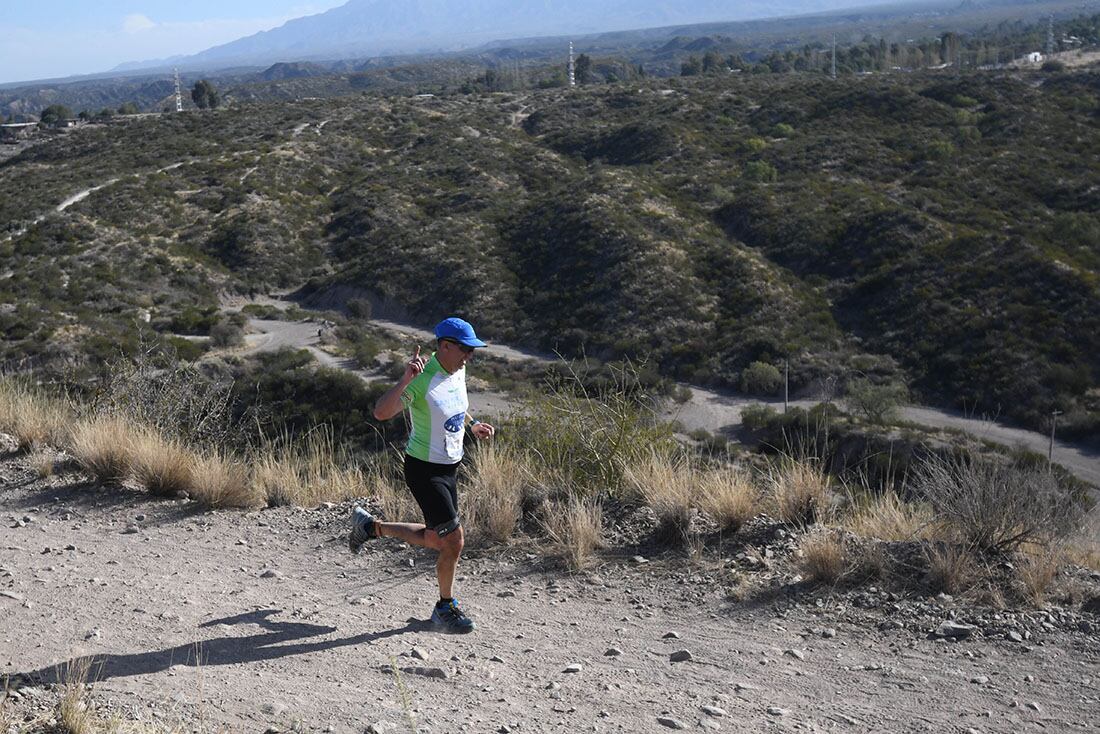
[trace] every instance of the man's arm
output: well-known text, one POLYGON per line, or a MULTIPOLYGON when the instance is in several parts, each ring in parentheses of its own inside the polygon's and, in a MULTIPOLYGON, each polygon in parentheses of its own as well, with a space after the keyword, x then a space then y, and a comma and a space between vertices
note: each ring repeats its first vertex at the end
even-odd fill
POLYGON ((420 349, 418 345, 413 359, 408 362, 404 373, 400 381, 383 395, 376 403, 373 413, 374 418, 380 421, 389 420, 403 411, 402 396, 409 385, 423 370, 427 363, 428 359, 420 355, 420 349))

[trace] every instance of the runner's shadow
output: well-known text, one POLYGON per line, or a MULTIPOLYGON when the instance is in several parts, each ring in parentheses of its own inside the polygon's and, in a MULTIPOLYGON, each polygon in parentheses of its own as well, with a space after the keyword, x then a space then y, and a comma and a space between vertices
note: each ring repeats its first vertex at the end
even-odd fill
POLYGON ((368 632, 340 639, 305 641, 309 638, 319 637, 336 631, 335 627, 295 622, 274 621, 269 617, 282 611, 269 608, 204 623, 200 626, 255 624, 264 629, 264 633, 238 637, 225 637, 196 641, 161 650, 141 653, 83 656, 39 670, 11 675, 10 683, 14 687, 59 683, 64 681, 66 670, 80 670, 79 664, 86 661, 90 663, 89 679, 97 682, 117 678, 151 674, 164 671, 176 665, 200 667, 242 664, 276 659, 368 643, 402 634, 430 629, 430 622, 412 619, 403 627, 377 632, 368 632))

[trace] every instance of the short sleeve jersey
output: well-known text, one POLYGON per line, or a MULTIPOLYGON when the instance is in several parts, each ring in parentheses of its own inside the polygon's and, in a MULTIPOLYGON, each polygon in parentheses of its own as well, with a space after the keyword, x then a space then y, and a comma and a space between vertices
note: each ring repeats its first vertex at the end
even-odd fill
POLYGON ((402 402, 409 411, 412 425, 406 453, 414 458, 431 463, 450 465, 456 464, 462 459, 466 411, 469 405, 466 387, 464 367, 453 373, 447 373, 434 353, 423 371, 411 381, 402 395, 402 402))

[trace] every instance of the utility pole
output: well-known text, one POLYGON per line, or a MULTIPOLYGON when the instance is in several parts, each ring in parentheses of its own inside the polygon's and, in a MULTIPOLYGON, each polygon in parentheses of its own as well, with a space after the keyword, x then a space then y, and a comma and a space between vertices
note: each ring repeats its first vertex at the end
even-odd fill
POLYGON ((175 84, 175 97, 176 113, 183 112, 181 88, 178 68, 174 70, 175 84))
POLYGON ((831 76, 834 81, 837 77, 837 69, 836 46, 836 37, 834 32, 832 39, 832 51, 831 72, 831 76))
POLYGON ((569 42, 568 76, 568 86, 572 88, 576 86, 575 62, 574 53, 574 46, 573 42, 569 42))
POLYGON ((1057 416, 1062 414, 1062 411, 1058 410, 1054 410, 1052 413, 1052 422, 1050 440, 1048 452, 1048 465, 1052 466, 1052 462, 1055 434, 1057 416))
POLYGON ((789 360, 784 360, 784 414, 788 413, 789 403, 789 360))
POLYGON ((1046 55, 1049 57, 1053 55, 1054 51, 1054 40, 1053 19, 1053 15, 1048 16, 1048 29, 1046 45, 1046 55))

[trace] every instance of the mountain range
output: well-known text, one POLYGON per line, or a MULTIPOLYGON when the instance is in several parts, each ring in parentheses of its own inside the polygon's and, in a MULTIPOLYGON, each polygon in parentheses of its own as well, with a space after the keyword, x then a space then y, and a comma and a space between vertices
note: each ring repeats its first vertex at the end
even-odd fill
MULTIPOLYGON (((323 13, 292 20, 281 26, 188 56, 171 60, 182 68, 201 69, 264 65, 277 61, 351 58, 382 54, 458 50, 501 38, 599 33, 611 31, 717 21, 730 21, 795 15, 877 4, 866 0, 742 0, 696 0, 690 4, 660 0, 462 0, 350 0, 346 4, 323 13)), ((117 70, 156 68, 165 60, 125 64, 117 70)))

